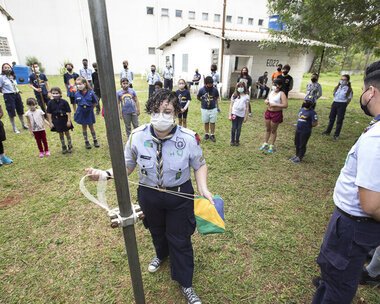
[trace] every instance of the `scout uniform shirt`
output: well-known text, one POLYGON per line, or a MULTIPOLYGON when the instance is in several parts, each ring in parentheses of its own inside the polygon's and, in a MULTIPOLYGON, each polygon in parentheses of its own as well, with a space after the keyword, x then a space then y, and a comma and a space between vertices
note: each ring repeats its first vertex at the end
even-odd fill
POLYGON ((5 75, 0 75, 0 88, 2 89, 2 93, 5 94, 13 93, 17 93, 19 92, 16 81, 14 80, 12 75, 7 76, 5 75))
POLYGON ((127 168, 133 168, 138 165, 140 183, 150 186, 174 187, 181 185, 189 180, 191 175, 190 167, 197 171, 205 163, 198 135, 194 132, 186 128, 175 126, 169 139, 162 141, 162 164, 161 168, 162 172, 159 172, 160 168, 158 158, 158 146, 157 139, 154 135, 153 127, 149 124, 145 124, 133 130, 129 138, 125 148, 125 159, 127 168))

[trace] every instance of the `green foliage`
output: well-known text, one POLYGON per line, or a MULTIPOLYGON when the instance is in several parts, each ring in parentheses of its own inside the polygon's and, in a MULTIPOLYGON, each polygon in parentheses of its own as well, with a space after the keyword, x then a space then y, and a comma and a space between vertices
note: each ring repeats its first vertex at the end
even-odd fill
POLYGON ((60 67, 59 69, 60 75, 64 75, 66 72, 66 67, 65 67, 67 63, 71 63, 72 62, 68 59, 64 60, 64 61, 60 63, 60 67))
POLYGON ((45 72, 45 68, 43 67, 41 62, 36 58, 38 57, 32 56, 27 56, 25 60, 25 64, 30 67, 33 64, 31 63, 37 62, 40 68, 40 72, 44 73, 45 72))

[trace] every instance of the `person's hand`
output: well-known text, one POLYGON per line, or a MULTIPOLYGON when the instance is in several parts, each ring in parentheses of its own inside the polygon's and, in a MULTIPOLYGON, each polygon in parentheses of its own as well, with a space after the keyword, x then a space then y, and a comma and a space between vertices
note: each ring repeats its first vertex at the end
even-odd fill
POLYGON ((34 134, 32 130, 29 131, 29 132, 32 137, 34 137, 34 134))
POLYGON ((100 179, 107 179, 107 175, 108 176, 106 172, 102 170, 98 169, 90 168, 86 168, 85 171, 89 176, 89 178, 95 181, 98 181, 100 179))
POLYGON ((140 110, 137 110, 137 114, 139 117, 140 113, 140 110))
POLYGON ((208 189, 207 189, 200 191, 200 195, 203 197, 204 197, 210 201, 210 203, 214 205, 213 199, 213 195, 210 193, 208 189))
POLYGON ((119 116, 122 121, 123 119, 123 117, 121 113, 119 116))
POLYGON ((50 100, 51 96, 51 93, 49 92, 48 91, 47 96, 50 100))
MULTIPOLYGON (((71 126, 71 121, 67 121, 67 124, 66 124, 69 129, 71 126)), ((53 127, 53 124, 52 125, 53 127)))
POLYGON ((35 88, 35 91, 40 92, 43 90, 40 88, 35 88))
POLYGON ((232 118, 231 113, 230 115, 229 113, 229 118, 228 118, 231 122, 232 118))
POLYGON ((183 107, 181 110, 181 113, 184 113, 186 111, 183 107))
POLYGON ((243 122, 244 124, 245 122, 246 124, 247 118, 245 115, 243 122))
POLYGON ((269 105, 269 100, 267 100, 269 99, 265 100, 265 104, 268 105, 269 105))

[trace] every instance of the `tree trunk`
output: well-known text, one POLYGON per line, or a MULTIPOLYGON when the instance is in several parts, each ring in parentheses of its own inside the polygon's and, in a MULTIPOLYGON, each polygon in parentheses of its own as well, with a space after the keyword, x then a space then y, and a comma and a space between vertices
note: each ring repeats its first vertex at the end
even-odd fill
POLYGON ((313 72, 315 63, 318 58, 318 56, 314 55, 312 62, 309 68, 308 73, 312 73, 313 72))

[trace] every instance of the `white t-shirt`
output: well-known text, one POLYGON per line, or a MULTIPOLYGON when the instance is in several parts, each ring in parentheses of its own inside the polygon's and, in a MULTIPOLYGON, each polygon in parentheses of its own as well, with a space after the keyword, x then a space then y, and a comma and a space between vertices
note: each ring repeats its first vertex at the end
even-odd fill
POLYGON ((245 117, 245 116, 247 105, 249 101, 249 95, 247 94, 243 95, 245 96, 240 96, 240 98, 233 98, 233 94, 231 97, 231 101, 234 102, 231 113, 237 116, 241 117, 245 117))
POLYGON ((44 113, 41 109, 37 109, 34 111, 28 110, 25 115, 25 116, 29 117, 31 123, 32 129, 33 132, 45 130, 43 117, 44 113))
POLYGON ((369 217, 368 214, 364 213, 360 204, 358 186, 376 192, 380 192, 380 122, 375 124, 365 133, 361 135, 355 144, 348 153, 344 167, 342 169, 335 186, 333 198, 334 198, 335 205, 344 211, 354 216, 369 217))

